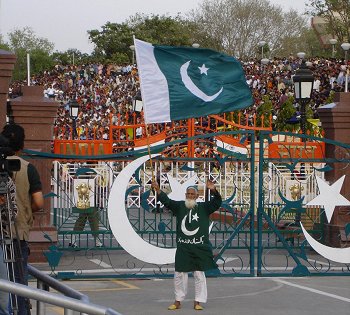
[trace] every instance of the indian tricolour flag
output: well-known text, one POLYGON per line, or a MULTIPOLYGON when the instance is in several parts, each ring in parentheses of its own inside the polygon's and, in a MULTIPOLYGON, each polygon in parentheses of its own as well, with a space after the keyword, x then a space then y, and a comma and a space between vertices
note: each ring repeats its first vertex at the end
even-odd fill
POLYGON ((136 58, 140 79, 145 122, 152 123, 166 122, 194 117, 199 117, 242 109, 254 104, 250 88, 247 84, 241 64, 233 57, 209 49, 153 45, 143 41, 135 39, 136 58))

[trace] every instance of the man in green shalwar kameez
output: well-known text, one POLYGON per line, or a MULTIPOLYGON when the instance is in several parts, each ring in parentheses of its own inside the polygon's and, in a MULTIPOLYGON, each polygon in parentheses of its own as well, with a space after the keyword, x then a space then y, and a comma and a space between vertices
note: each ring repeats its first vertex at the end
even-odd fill
POLYGON ((205 202, 196 202, 199 195, 196 186, 189 186, 186 191, 185 201, 176 201, 169 199, 167 195, 161 191, 157 182, 152 182, 152 189, 157 192, 158 200, 165 206, 173 212, 176 217, 177 247, 175 258, 175 273, 174 277, 175 295, 175 303, 169 306, 168 310, 175 310, 181 308, 181 301, 183 301, 187 293, 188 276, 188 272, 192 272, 195 280, 195 294, 194 309, 199 310, 204 308, 199 304, 207 302, 207 291, 206 280, 204 271, 217 268, 217 266, 213 259, 213 255, 209 239, 209 215, 215 211, 220 207, 222 200, 220 194, 216 189, 214 183, 208 180, 206 186, 210 191, 212 195, 212 200, 205 202))

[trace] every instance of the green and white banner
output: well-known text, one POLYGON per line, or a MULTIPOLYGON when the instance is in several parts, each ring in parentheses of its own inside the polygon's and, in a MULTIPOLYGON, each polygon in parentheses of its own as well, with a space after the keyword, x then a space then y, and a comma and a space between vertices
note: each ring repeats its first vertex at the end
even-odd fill
POLYGON ((242 109, 253 104, 253 99, 240 62, 233 57, 208 49, 185 47, 159 46, 135 39, 135 47, 137 64, 140 78, 142 99, 143 100, 145 123, 152 123, 166 122, 194 117, 199 117, 242 109))

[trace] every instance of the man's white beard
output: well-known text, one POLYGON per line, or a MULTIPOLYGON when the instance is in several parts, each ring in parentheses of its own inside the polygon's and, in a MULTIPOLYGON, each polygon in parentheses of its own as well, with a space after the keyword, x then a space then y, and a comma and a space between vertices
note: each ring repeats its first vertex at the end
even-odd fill
POLYGON ((193 209, 196 205, 197 207, 197 203, 196 200, 192 199, 185 199, 185 204, 186 208, 191 209, 193 209))

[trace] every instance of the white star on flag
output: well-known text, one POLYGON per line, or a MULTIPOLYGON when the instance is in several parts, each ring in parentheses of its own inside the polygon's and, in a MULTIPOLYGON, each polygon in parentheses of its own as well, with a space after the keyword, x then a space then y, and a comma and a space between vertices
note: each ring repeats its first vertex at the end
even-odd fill
POLYGON ((169 184, 171 188, 171 193, 168 194, 168 197, 173 200, 178 201, 184 200, 186 192, 187 187, 191 186, 195 186, 198 179, 197 175, 193 176, 183 183, 182 184, 170 175, 168 173, 167 177, 168 177, 169 184))
POLYGON ((336 206, 350 206, 350 201, 343 197, 340 193, 345 177, 344 175, 330 186, 324 181, 320 178, 316 176, 316 178, 320 194, 315 198, 306 204, 306 206, 317 205, 324 206, 325 211, 328 222, 330 222, 332 218, 334 210, 336 206))
POLYGON ((207 71, 210 69, 206 67, 204 63, 201 67, 198 67, 200 71, 200 74, 204 74, 203 73, 206 75, 207 75, 207 71))
POLYGON ((197 223, 199 218, 197 213, 193 215, 192 218, 193 221, 197 221, 197 223))

